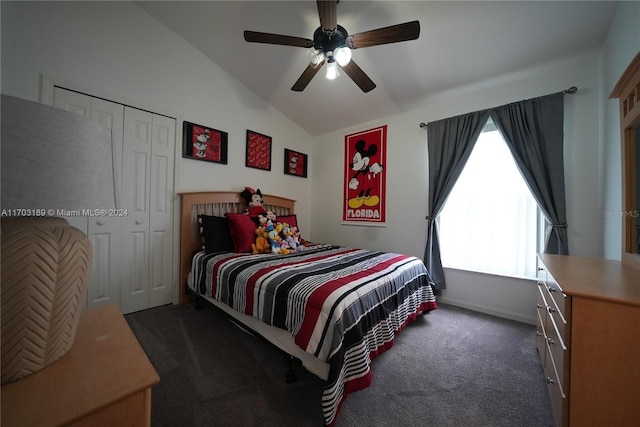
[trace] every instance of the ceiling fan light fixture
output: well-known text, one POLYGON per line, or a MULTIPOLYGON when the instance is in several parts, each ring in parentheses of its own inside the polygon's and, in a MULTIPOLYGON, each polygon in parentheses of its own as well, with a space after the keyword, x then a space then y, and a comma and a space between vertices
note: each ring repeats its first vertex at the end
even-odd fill
POLYGON ((334 57, 337 63, 342 67, 346 66, 351 60, 352 54, 352 52, 350 48, 346 46, 345 46, 335 49, 334 53, 334 57))
POLYGON ((309 57, 310 63, 314 68, 318 66, 325 59, 324 54, 323 52, 314 48, 310 48, 307 52, 307 56, 309 57))
POLYGON ((307 56, 310 62, 290 90, 302 92, 327 61, 326 78, 331 80, 336 78, 340 75, 338 64, 345 73, 364 93, 368 93, 377 86, 351 58, 351 50, 418 39, 420 32, 420 24, 417 20, 375 29, 350 35, 345 28, 337 24, 337 5, 340 0, 316 0, 321 25, 314 31, 312 39, 293 36, 244 30, 244 38, 248 42, 300 47, 307 49, 307 56))
POLYGON ((329 80, 333 80, 337 78, 340 74, 338 70, 337 64, 335 60, 331 55, 328 60, 326 73, 325 77, 329 80))

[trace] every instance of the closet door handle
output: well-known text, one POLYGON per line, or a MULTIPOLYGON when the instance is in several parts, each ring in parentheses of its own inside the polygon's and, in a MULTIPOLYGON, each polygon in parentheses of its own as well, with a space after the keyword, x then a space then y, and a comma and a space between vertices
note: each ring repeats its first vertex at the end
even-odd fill
POLYGON ((554 345, 555 343, 555 342, 552 338, 548 337, 547 340, 548 344, 550 345, 554 345))

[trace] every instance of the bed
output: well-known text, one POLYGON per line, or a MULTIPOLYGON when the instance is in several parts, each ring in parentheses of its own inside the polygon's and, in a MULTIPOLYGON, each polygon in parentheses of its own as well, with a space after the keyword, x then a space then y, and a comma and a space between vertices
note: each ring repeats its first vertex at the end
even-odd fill
MULTIPOLYGON (((228 221, 234 246, 239 235, 236 220, 245 221, 247 216, 241 214, 246 205, 238 192, 195 192, 181 194, 181 227, 180 276, 185 288, 181 295, 181 302, 187 302, 191 293, 222 310, 242 325, 300 361, 307 370, 326 381, 322 402, 325 425, 332 425, 347 394, 367 387, 371 382, 371 361, 392 346, 395 335, 418 315, 437 308, 430 277, 422 261, 413 256, 323 244, 307 244, 304 249, 286 255, 274 253, 253 253, 235 245, 232 250, 221 250, 221 246, 204 245, 215 235, 218 245, 221 227, 202 229, 203 221, 228 221)), ((264 208, 295 224, 294 200, 263 194, 264 208)))

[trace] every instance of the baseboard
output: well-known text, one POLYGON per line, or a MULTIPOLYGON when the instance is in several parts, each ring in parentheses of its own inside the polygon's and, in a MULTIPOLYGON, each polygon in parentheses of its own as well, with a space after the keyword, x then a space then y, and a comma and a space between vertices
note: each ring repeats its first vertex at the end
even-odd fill
POLYGON ((536 325, 536 318, 533 316, 528 316, 504 310, 501 310, 494 307, 470 303, 465 301, 440 295, 437 299, 441 303, 450 305, 498 317, 516 321, 533 325, 536 325))

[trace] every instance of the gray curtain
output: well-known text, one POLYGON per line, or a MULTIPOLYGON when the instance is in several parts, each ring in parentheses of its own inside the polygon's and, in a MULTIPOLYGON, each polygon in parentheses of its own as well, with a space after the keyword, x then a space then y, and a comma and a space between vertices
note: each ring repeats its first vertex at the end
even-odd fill
POLYGON ((436 220, 442 209, 451 190, 464 167, 479 135, 490 115, 507 143, 517 165, 539 206, 551 226, 546 237, 544 253, 568 255, 568 241, 564 177, 563 144, 564 96, 562 91, 555 94, 519 102, 495 108, 428 123, 429 183, 429 205, 427 239, 424 259, 438 290, 446 288, 440 253, 439 240, 436 220))
POLYGON ((518 167, 543 213, 551 225, 546 237, 544 252, 553 254, 568 255, 568 239, 566 215, 563 151, 563 136, 564 94, 560 92, 555 94, 506 105, 492 110, 490 115, 506 141, 518 167))
POLYGON ((429 170, 429 205, 427 239, 424 260, 438 291, 447 287, 446 286, 441 260, 440 250, 436 220, 442 209, 450 192, 464 167, 469 157, 477 139, 490 114, 490 110, 486 110, 441 120, 429 123, 427 128, 428 138, 429 170))

